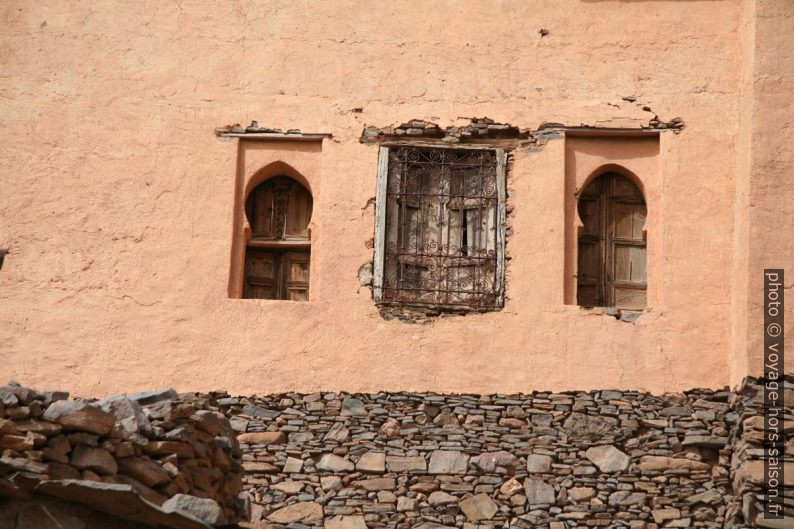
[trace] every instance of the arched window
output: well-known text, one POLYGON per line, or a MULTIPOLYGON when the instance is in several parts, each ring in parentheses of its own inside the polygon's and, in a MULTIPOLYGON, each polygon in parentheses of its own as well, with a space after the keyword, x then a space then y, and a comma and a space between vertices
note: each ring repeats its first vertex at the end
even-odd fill
POLYGON ((578 239, 578 255, 577 292, 578 304, 585 307, 613 307, 626 310, 642 310, 646 304, 647 281, 646 276, 647 265, 646 244, 643 233, 647 210, 644 198, 639 188, 629 179, 616 173, 608 172, 594 179, 582 192, 578 201, 578 211, 583 227, 578 239))
POLYGON ((312 212, 312 197, 308 190, 298 182, 286 176, 279 176, 267 180, 254 188, 246 200, 246 216, 252 232, 246 246, 243 298, 276 299, 308 301, 311 245, 308 228, 312 212))

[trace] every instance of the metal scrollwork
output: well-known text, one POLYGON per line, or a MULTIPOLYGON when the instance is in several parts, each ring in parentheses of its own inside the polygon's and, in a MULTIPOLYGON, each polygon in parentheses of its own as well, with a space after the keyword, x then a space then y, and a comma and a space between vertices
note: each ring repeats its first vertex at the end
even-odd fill
POLYGON ((387 189, 387 208, 383 295, 385 300, 409 304, 479 308, 493 308, 498 301, 496 274, 497 270, 497 159, 494 151, 402 146, 390 149, 387 189))

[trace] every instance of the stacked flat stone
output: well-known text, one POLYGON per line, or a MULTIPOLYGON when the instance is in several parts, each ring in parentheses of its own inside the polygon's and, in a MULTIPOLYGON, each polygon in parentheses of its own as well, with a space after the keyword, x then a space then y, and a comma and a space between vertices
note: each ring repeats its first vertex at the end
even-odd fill
POLYGON ((736 429, 732 433, 733 456, 731 463, 731 474, 734 494, 729 509, 730 528, 735 529, 754 527, 785 528, 794 527, 794 445, 794 376, 787 376, 779 385, 783 387, 784 405, 784 420, 783 440, 785 456, 784 479, 785 514, 789 520, 765 520, 763 516, 763 502, 768 491, 763 488, 764 462, 764 394, 763 381, 753 378, 746 379, 741 387, 732 396, 731 407, 738 417, 736 429))
POLYGON ((240 399, 216 393, 216 404, 227 414, 243 451, 245 497, 251 503, 251 527, 299 529, 323 525, 332 529, 398 528, 441 529, 445 528, 488 529, 496 527, 562 529, 581 527, 628 527, 634 529, 669 527, 724 528, 731 493, 730 466, 732 447, 728 438, 738 419, 730 407, 730 391, 693 390, 685 393, 656 396, 641 392, 607 391, 505 395, 442 395, 430 393, 349 394, 345 393, 282 394, 240 399))
POLYGON ((469 124, 462 126, 449 126, 442 129, 438 124, 423 120, 411 120, 397 126, 377 127, 365 127, 359 140, 363 143, 370 143, 386 139, 431 139, 440 140, 446 143, 459 143, 468 141, 497 140, 532 140, 536 135, 528 129, 521 129, 508 123, 497 123, 492 119, 485 117, 483 118, 472 118, 469 124))
POLYGON ((103 400, 68 400, 68 394, 60 392, 40 392, 11 383, 0 389, 0 479, 10 479, 21 473, 36 484, 76 480, 129 485, 142 498, 158 506, 165 506, 172 510, 199 513, 202 521, 217 524, 238 520, 243 513, 239 495, 242 474, 239 444, 227 418, 209 406, 209 398, 193 395, 179 395, 171 389, 111 397, 103 400))

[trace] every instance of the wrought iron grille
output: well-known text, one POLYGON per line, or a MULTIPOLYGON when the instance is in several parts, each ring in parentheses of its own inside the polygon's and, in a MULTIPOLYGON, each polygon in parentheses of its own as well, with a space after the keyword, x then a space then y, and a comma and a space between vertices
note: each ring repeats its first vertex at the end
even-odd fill
POLYGON ((400 146, 389 149, 386 195, 386 212, 382 300, 406 304, 478 308, 493 308, 499 306, 501 282, 497 280, 498 264, 499 197, 497 182, 497 157, 495 151, 485 150, 441 149, 428 147, 400 146))

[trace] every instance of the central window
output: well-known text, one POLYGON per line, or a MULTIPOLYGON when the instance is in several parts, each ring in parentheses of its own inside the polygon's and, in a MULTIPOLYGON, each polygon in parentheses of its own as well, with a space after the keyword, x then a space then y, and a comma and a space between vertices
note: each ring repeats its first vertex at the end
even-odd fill
POLYGON ((505 155, 502 149, 448 148, 402 145, 391 147, 381 147, 376 208, 376 246, 374 288, 375 301, 382 304, 396 304, 486 310, 503 306, 505 190, 505 155))

